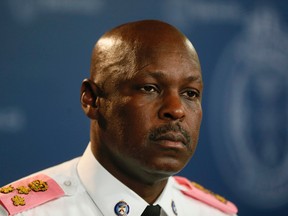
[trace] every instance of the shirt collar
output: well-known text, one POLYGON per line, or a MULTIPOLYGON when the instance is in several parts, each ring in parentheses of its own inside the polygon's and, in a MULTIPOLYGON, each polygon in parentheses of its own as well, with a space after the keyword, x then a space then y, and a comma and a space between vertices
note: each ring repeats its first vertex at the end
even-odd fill
MULTIPOLYGON (((164 189, 163 191, 154 204, 159 204, 164 211, 167 215, 168 216, 173 216, 177 215, 177 209, 174 197, 175 197, 173 193, 173 179, 170 177, 168 180, 167 184, 164 189)), ((163 215, 165 215, 164 213, 163 215)))
MULTIPOLYGON (((91 150, 91 145, 90 142, 79 162, 77 168, 78 173, 79 177, 91 198, 102 213, 104 215, 115 215, 114 209, 117 204, 122 201, 126 202, 129 207, 129 215, 141 215, 148 203, 137 194, 113 176, 97 161, 93 154, 91 150)), ((175 203, 173 205, 173 196, 171 183, 172 179, 170 177, 165 188, 162 193, 159 197, 154 204, 159 204, 166 214, 174 216, 173 208, 172 207, 175 203)))

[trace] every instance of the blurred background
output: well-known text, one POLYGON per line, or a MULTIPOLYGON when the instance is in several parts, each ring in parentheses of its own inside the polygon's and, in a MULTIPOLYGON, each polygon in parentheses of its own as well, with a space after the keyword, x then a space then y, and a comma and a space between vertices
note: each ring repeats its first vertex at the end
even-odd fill
POLYGON ((90 56, 93 45, 104 32, 117 25, 127 22, 142 19, 159 19, 175 25, 189 37, 198 51, 202 66, 205 85, 203 104, 204 115, 198 148, 190 163, 180 174, 204 186, 236 203, 242 216, 288 216, 288 210, 288 29, 288 2, 278 0, 148 0, 144 1, 80 0, 1 0, 0 5, 0 96, 0 186, 4 185, 23 176, 81 155, 89 141, 89 121, 82 112, 79 101, 80 87, 82 80, 89 76, 90 56))

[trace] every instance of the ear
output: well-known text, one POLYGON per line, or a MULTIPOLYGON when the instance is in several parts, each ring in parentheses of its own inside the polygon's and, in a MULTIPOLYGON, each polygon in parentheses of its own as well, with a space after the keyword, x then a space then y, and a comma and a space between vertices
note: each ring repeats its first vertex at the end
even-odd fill
POLYGON ((99 103, 99 90, 96 84, 92 81, 88 79, 84 79, 81 86, 80 96, 80 100, 84 113, 91 119, 97 119, 98 115, 99 103))

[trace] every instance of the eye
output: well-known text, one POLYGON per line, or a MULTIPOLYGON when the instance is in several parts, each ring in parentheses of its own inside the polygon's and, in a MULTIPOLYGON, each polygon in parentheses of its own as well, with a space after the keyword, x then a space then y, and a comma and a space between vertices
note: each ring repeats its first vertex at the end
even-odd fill
POLYGON ((200 95, 199 91, 195 90, 187 90, 182 93, 182 95, 183 95, 190 100, 192 100, 196 98, 199 98, 200 96, 200 95))
POLYGON ((152 85, 146 85, 142 87, 141 86, 140 90, 147 93, 156 92, 158 91, 156 86, 152 85))

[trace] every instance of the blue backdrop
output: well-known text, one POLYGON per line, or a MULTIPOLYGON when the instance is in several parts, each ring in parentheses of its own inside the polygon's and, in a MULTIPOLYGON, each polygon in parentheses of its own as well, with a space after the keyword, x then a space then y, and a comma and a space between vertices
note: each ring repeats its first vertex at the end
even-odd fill
POLYGON ((23 176, 72 158, 81 155, 89 141, 89 121, 82 112, 79 102, 80 82, 89 75, 90 56, 92 47, 99 36, 112 27, 128 21, 143 19, 161 19, 177 26, 190 38, 198 51, 202 65, 205 87, 203 103, 204 116, 199 144, 195 156, 181 174, 228 198, 239 206, 239 216, 288 216, 288 210, 288 31, 288 5, 287 1, 251 0, 169 0, 123 1, 101 0, 1 0, 0 5, 1 42, 0 56, 0 185, 6 184, 23 176))

